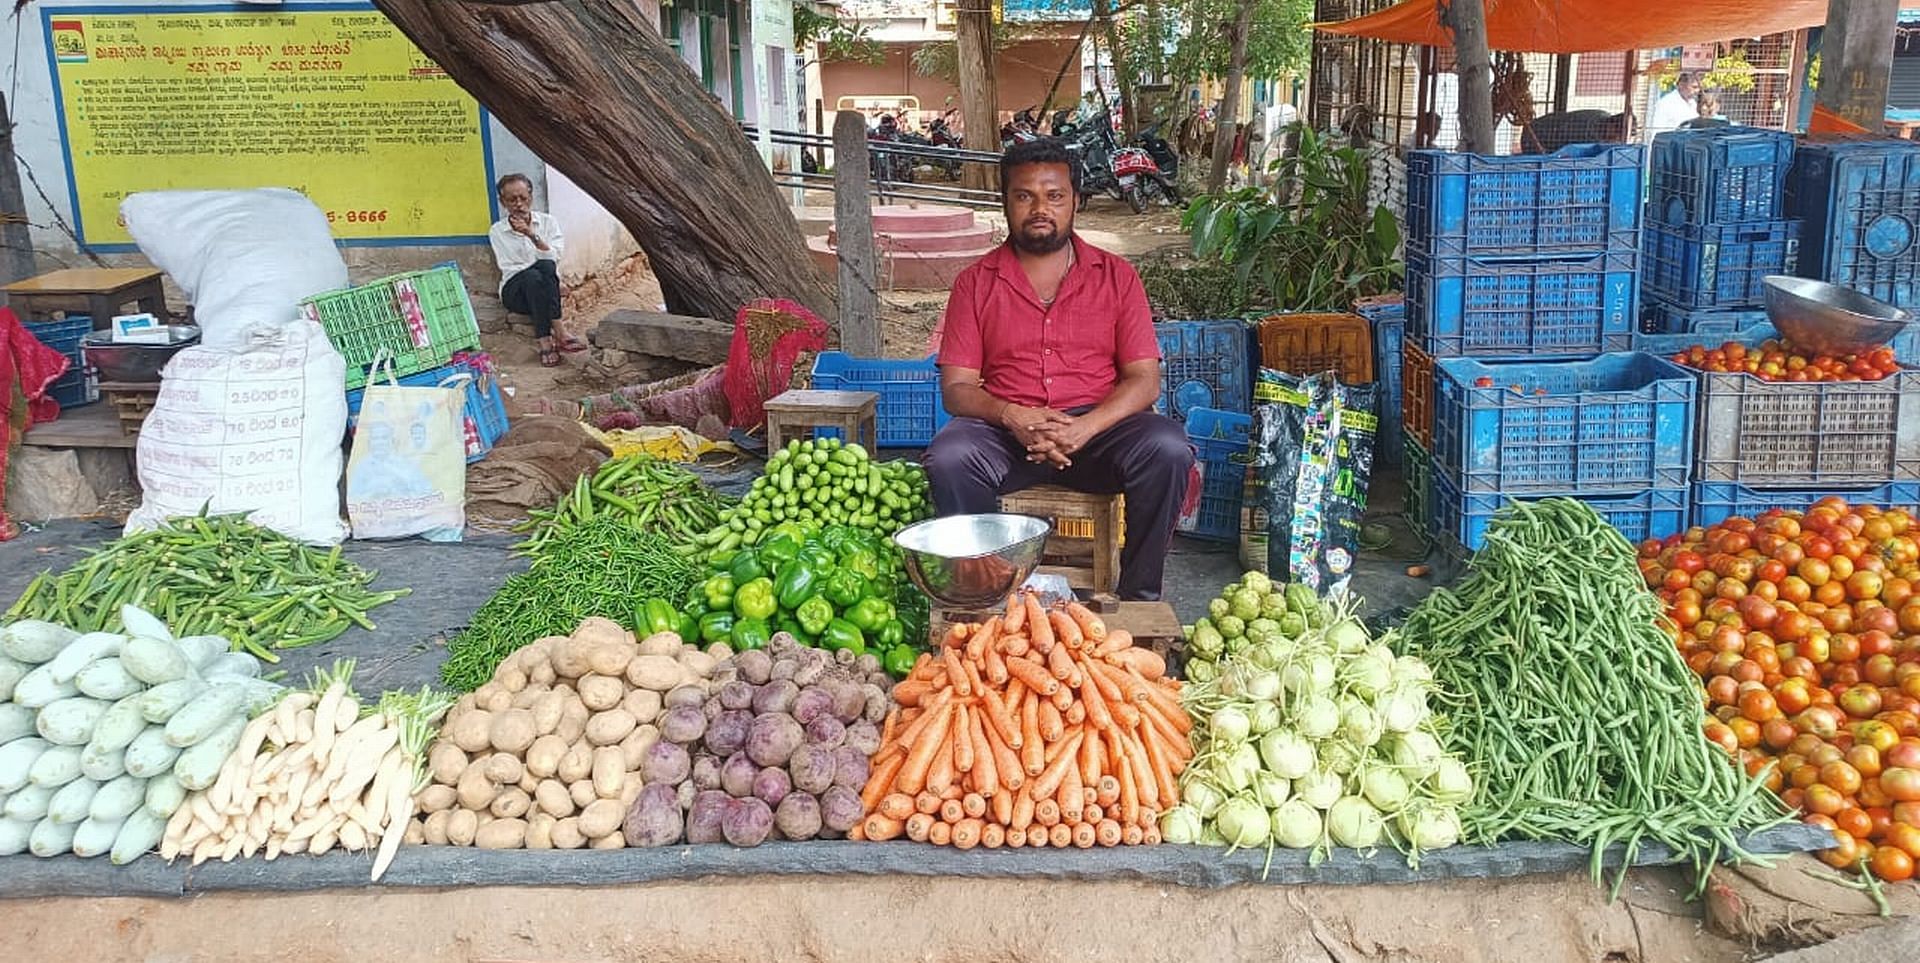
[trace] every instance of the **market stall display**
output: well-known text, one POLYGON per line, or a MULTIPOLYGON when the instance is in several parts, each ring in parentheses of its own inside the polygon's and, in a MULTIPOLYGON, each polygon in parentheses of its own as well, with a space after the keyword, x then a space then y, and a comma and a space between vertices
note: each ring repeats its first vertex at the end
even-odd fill
POLYGON ((1909 511, 1851 504, 1835 495, 1801 510, 1770 510, 1752 518, 1736 517, 1641 547, 1640 570, 1666 607, 1684 661, 1703 681, 1711 714, 1703 731, 1808 822, 1834 832, 1835 846, 1820 855, 1832 866, 1862 868, 1887 881, 1911 878, 1920 855, 1920 647, 1920 601, 1912 592, 1920 573, 1920 547, 1909 511))
POLYGON ((236 649, 268 662, 279 661, 273 650, 293 648, 333 639, 354 625, 373 631, 368 611, 408 594, 409 589, 375 592, 367 588, 377 574, 342 559, 339 547, 320 552, 238 515, 176 517, 151 530, 133 533, 95 549, 87 560, 58 575, 43 571, 4 614, 6 619, 35 619, 58 623, 83 632, 123 632, 123 604, 146 607, 184 635, 224 635, 236 649))
POLYGON ((176 639, 167 626, 145 611, 128 604, 119 618, 127 633, 86 632, 42 620, 17 620, 0 634, 0 732, 0 856, 28 852, 45 858, 69 851, 84 858, 110 854, 113 863, 124 864, 152 849, 190 792, 213 785, 252 713, 278 700, 282 687, 258 678, 261 663, 248 654, 229 652, 227 639, 204 635, 176 639))
POLYGON ((1088 847, 1159 842, 1158 816, 1181 802, 1177 778, 1193 754, 1186 735, 1193 728, 1160 655, 1134 646, 1128 634, 1109 630, 1099 617, 1078 603, 1047 610, 1033 594, 1015 593, 1004 612, 981 624, 956 624, 943 637, 937 654, 923 655, 906 680, 896 687, 861 799, 866 818, 852 836, 877 841, 904 838, 959 848, 1088 847))
MULTIPOLYGON (((1706 868, 1723 855, 1743 856, 1737 835, 1777 824, 1787 813, 1760 781, 1741 772, 1700 733, 1706 717, 1697 681, 1661 624, 1661 603, 1644 585, 1633 546, 1586 505, 1569 499, 1551 499, 1503 508, 1457 587, 1437 590, 1409 616, 1396 649, 1423 660, 1433 672, 1447 717, 1442 746, 1475 766, 1478 793, 1461 811, 1466 841, 1488 843, 1510 838, 1555 839, 1591 846, 1596 880, 1608 844, 1625 844, 1629 857, 1646 841, 1659 841, 1693 865, 1703 888, 1706 868)), ((1613 878, 1617 894, 1624 870, 1613 878)))
POLYGON ((766 531, 786 521, 814 525, 843 525, 869 529, 886 536, 931 514, 929 487, 923 467, 905 460, 877 462, 859 444, 845 444, 837 439, 792 441, 771 456, 764 471, 738 505, 724 514, 723 523, 705 534, 698 542, 720 553, 756 544, 766 531))
POLYGON ((1194 722, 1193 743, 1199 752, 1180 780, 1182 803, 1161 816, 1162 835, 1168 842, 1250 847, 1370 849, 1384 843, 1401 850, 1416 867, 1420 852, 1454 845, 1462 836, 1458 807, 1471 799, 1475 784, 1463 759, 1442 749, 1437 722, 1427 703, 1434 673, 1418 656, 1395 656, 1389 636, 1372 639, 1350 608, 1325 609, 1315 600, 1312 621, 1288 609, 1298 586, 1279 586, 1259 572, 1249 572, 1215 601, 1256 614, 1233 653, 1207 665, 1210 679, 1188 683, 1181 698, 1194 722), (1278 610, 1285 624, 1257 613, 1278 610))

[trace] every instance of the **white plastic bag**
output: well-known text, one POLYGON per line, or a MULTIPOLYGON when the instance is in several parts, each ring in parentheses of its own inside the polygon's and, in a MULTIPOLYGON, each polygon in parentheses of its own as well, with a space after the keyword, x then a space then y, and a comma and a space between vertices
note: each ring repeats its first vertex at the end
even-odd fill
POLYGON ((297 321, 278 326, 255 326, 245 350, 229 351, 201 346, 181 350, 165 367, 160 393, 139 434, 136 454, 144 501, 128 519, 128 532, 155 526, 167 518, 197 514, 206 506, 211 514, 250 513, 251 521, 310 544, 338 544, 347 534, 340 513, 341 449, 345 430, 344 363, 317 323, 297 321))
POLYGON ((346 475, 347 510, 354 539, 396 538, 420 535, 431 541, 460 541, 465 525, 464 504, 466 471, 464 417, 468 375, 454 375, 433 386, 403 386, 395 382, 390 363, 375 370, 375 380, 364 390, 346 475))
POLYGON ((247 328, 254 324, 279 325, 296 319, 299 300, 348 286, 348 271, 336 248, 324 213, 302 194, 282 187, 246 190, 137 192, 121 203, 121 215, 143 254, 182 288, 193 305, 205 347, 240 350, 247 344, 247 328))

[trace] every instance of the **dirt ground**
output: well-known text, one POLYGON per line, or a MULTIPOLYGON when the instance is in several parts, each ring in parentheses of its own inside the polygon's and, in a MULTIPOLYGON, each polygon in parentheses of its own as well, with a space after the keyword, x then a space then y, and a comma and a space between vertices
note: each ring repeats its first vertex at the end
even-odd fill
POLYGON ((1677 873, 1647 871, 1613 904, 1583 875, 1501 881, 1461 881, 1401 887, 1242 887, 1213 891, 1143 883, 946 880, 918 878, 765 878, 599 888, 336 891, 281 896, 225 895, 178 901, 137 899, 31 900, 6 903, 0 957, 11 960, 186 961, 210 963, 298 956, 306 963, 501 961, 528 963, 803 961, 943 961, 1226 960, 1433 963, 1588 961, 1611 963, 1735 963, 1744 947, 1703 931, 1694 905, 1680 901, 1677 873))

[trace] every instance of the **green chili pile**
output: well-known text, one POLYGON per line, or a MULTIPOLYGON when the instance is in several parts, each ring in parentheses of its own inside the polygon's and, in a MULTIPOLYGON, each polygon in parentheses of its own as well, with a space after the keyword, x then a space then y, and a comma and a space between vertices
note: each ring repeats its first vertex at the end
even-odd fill
POLYGON ((41 572, 4 616, 8 621, 25 618, 50 621, 80 631, 122 632, 121 605, 130 603, 154 614, 180 636, 220 635, 240 650, 268 662, 279 661, 271 650, 293 648, 333 639, 354 625, 373 631, 367 611, 408 594, 409 589, 375 592, 367 588, 377 574, 342 559, 340 546, 324 553, 234 515, 175 518, 158 527, 110 542, 64 573, 41 572))
POLYGON ((732 500, 708 488, 693 472, 643 452, 606 461, 593 474, 581 476, 572 492, 562 498, 552 510, 535 510, 521 530, 532 533, 517 549, 535 555, 551 539, 583 523, 608 515, 625 519, 632 527, 656 531, 677 543, 688 544, 720 523, 722 513, 733 505, 732 500))
POLYGON ((1693 865, 1701 888, 1711 865, 1721 857, 1750 858, 1739 837, 1782 821, 1787 814, 1775 796, 1743 772, 1702 734, 1706 716, 1700 684, 1661 625, 1662 605, 1646 588, 1631 544, 1587 505, 1564 498, 1509 504, 1496 518, 1465 579, 1453 590, 1437 590, 1410 615, 1397 648, 1431 666, 1449 720, 1447 749, 1477 764, 1478 795, 1461 811, 1468 840, 1487 844, 1505 838, 1558 839, 1591 847, 1593 874, 1599 882, 1608 846, 1625 846, 1614 894, 1644 843, 1656 840, 1693 865))
POLYGON ((704 575, 701 566, 681 551, 674 541, 658 533, 638 530, 625 516, 603 513, 557 532, 540 544, 528 571, 511 576, 475 614, 466 628, 449 644, 449 657, 441 672, 447 686, 467 692, 490 680, 499 663, 514 651, 542 637, 568 634, 586 617, 603 616, 631 629, 645 622, 644 601, 650 597, 685 598, 704 575))

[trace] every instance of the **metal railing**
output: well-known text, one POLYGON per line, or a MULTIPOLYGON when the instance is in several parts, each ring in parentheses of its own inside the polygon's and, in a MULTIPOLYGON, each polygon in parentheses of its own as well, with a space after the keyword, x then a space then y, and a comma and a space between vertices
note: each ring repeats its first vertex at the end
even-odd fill
MULTIPOLYGON (((997 170, 1000 157, 999 153, 868 139, 862 160, 870 165, 872 193, 883 201, 893 199, 946 203, 985 209, 999 209, 1003 203, 998 192, 963 187, 961 173, 967 164, 983 164, 997 170), (920 180, 931 170, 947 171, 950 181, 920 180)), ((773 129, 768 136, 774 145, 801 147, 823 169, 816 172, 793 170, 771 172, 776 186, 831 191, 835 189, 835 175, 824 171, 826 155, 834 149, 833 138, 829 135, 773 129)), ((742 124, 742 130, 750 141, 758 141, 758 127, 742 124)))

